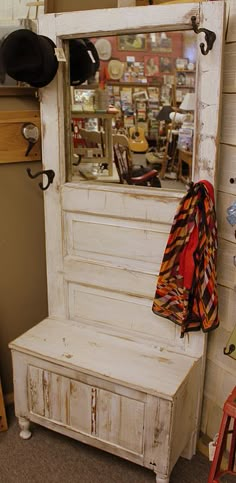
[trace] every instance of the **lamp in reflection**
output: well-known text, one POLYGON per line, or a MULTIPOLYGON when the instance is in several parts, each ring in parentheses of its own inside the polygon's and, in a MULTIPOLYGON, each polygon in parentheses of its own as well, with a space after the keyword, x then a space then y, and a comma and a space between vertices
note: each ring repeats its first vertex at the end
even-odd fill
POLYGON ((184 122, 185 126, 186 125, 188 124, 189 127, 193 127, 194 116, 193 115, 195 110, 196 98, 195 93, 187 93, 184 98, 182 102, 179 107, 181 111, 186 111, 186 118, 184 122))
POLYGON ((179 132, 178 146, 183 150, 189 151, 193 152, 193 146, 194 124, 194 116, 196 98, 195 93, 187 93, 184 98, 180 106, 181 110, 186 112, 186 117, 179 132))

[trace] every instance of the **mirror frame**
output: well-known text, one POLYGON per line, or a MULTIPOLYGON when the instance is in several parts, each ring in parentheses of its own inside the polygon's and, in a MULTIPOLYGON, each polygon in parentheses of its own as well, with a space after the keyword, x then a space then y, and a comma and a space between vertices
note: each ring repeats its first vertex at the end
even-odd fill
MULTIPOLYGON (((225 2, 221 1, 211 2, 188 3, 171 5, 151 5, 143 7, 126 7, 115 9, 105 9, 56 14, 45 14, 39 18, 39 34, 49 36, 59 48, 63 48, 65 39, 80 37, 96 37, 140 32, 177 31, 192 30, 191 16, 196 16, 198 26, 215 32, 216 40, 212 49, 207 55, 203 55, 200 50, 200 43, 205 43, 205 33, 196 34, 197 38, 198 57, 196 68, 196 106, 194 126, 193 167, 192 178, 194 182, 203 179, 208 179, 215 187, 217 175, 217 157, 219 138, 222 65, 225 2)), ((41 90, 41 112, 43 141, 43 163, 46 169, 55 169, 55 185, 60 185, 70 178, 66 172, 65 143, 71 142, 69 101, 70 91, 69 82, 64 80, 70 76, 64 74, 68 68, 67 63, 60 62, 58 74, 50 84, 41 90)), ((117 185, 115 189, 130 190, 131 186, 117 185)), ((162 190, 158 190, 158 196, 160 196, 162 190)), ((141 189, 136 186, 137 193, 141 189)), ((89 182, 83 182, 88 186, 89 182)), ((103 183, 97 182, 97 186, 103 183)))

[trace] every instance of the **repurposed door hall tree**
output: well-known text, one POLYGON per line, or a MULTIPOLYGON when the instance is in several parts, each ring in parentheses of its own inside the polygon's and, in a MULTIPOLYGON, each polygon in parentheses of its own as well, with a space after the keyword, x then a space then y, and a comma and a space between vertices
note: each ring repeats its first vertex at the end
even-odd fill
MULTIPOLYGON (((62 61, 55 79, 41 91, 42 147, 44 168, 55 171, 53 183, 44 191, 45 211, 49 317, 10 344, 13 359, 15 408, 21 429, 21 437, 26 439, 31 436, 29 425, 31 421, 139 464, 155 472, 157 483, 168 483, 171 471, 180 455, 191 458, 195 451, 199 428, 204 375, 206 336, 201 332, 191 333, 180 339, 180 328, 171 322, 152 313, 152 305, 157 275, 174 215, 183 193, 179 191, 104 183, 76 182, 70 180, 70 133, 69 82, 66 78, 62 61)), ((44 15, 39 20, 39 33, 49 37, 67 52, 67 39, 74 37, 93 37, 112 34, 192 29, 191 16, 196 16, 198 25, 215 32, 216 39, 212 49, 206 56, 199 49, 196 81, 197 98, 193 163, 193 180, 207 179, 215 185, 219 118, 222 48, 224 25, 224 1, 164 6, 133 7, 44 15)), ((204 33, 197 35, 199 44, 205 41, 204 33)))

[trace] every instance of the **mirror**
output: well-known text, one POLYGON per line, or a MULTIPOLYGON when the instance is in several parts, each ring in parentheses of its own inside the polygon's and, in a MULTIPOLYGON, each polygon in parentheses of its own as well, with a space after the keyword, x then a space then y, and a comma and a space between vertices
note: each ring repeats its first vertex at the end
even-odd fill
MULTIPOLYGON (((222 54, 224 23, 224 2, 202 2, 194 4, 185 3, 176 5, 172 8, 168 5, 158 5, 97 10, 93 12, 82 11, 57 15, 43 16, 39 18, 39 33, 50 37, 58 47, 63 49, 67 60, 69 39, 84 38, 92 39, 109 38, 119 35, 126 38, 120 40, 120 48, 127 47, 128 35, 148 35, 152 33, 166 33, 167 37, 173 32, 193 32, 192 17, 196 18, 196 22, 201 31, 195 35, 197 46, 196 74, 195 81, 196 103, 194 113, 194 127, 192 169, 192 180, 207 179, 214 184, 217 174, 217 164, 219 137, 219 119, 222 67, 222 54), (212 48, 207 55, 203 55, 200 50, 201 43, 206 47, 206 37, 201 28, 214 32, 216 39, 212 48)), ((45 164, 49 169, 53 168, 56 174, 56 182, 60 185, 69 184, 74 180, 73 186, 83 186, 84 182, 96 189, 114 190, 120 192, 138 192, 142 188, 107 182, 105 188, 105 182, 86 180, 82 181, 78 171, 78 166, 74 165, 79 159, 74 157, 72 146, 72 107, 74 103, 71 93, 68 62, 60 62, 57 76, 42 93, 41 112, 42 123, 48 128, 44 130, 43 139, 44 152, 51 155, 45 157, 45 164)), ((155 194, 165 197, 165 191, 161 189, 155 189, 155 194)), ((147 196, 154 194, 152 189, 148 188, 144 190, 147 196)), ((180 191, 173 189, 168 195, 175 196, 180 191)), ((137 55, 137 51, 132 51, 131 55, 137 55)))
POLYGON ((71 140, 69 140, 71 153, 68 159, 70 163, 68 171, 72 181, 86 181, 136 185, 186 191, 186 186, 192 179, 192 169, 194 134, 195 85, 197 58, 197 39, 194 31, 156 32, 88 38, 95 47, 100 60, 99 68, 94 75, 78 85, 73 85, 73 78, 70 79, 71 140))

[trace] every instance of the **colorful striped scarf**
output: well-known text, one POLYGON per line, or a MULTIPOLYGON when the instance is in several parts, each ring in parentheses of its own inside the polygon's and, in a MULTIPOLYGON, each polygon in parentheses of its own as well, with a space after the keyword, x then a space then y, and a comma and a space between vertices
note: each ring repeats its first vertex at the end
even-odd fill
POLYGON ((158 278, 155 296, 152 309, 155 314, 162 316, 181 326, 181 338, 185 332, 202 329, 205 333, 219 326, 218 313, 218 303, 216 273, 217 241, 217 226, 214 202, 214 194, 212 185, 205 180, 191 185, 187 193, 181 201, 175 217, 167 243, 158 278))

